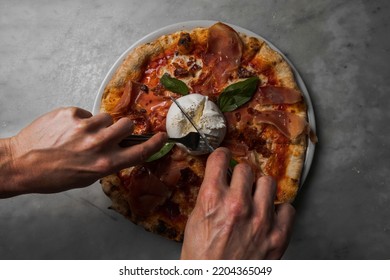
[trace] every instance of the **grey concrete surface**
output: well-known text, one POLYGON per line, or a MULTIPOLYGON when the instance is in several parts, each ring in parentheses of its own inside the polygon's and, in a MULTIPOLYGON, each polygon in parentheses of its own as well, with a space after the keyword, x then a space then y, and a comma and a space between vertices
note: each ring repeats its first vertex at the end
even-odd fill
MULTIPOLYGON (((246 28, 267 38, 286 54, 299 71, 308 88, 314 105, 319 141, 311 171, 296 202, 297 216, 291 243, 284 257, 288 259, 390 259, 390 192, 389 177, 390 155, 390 108, 389 104, 390 72, 390 16, 389 1, 335 1, 327 0, 267 1, 263 0, 205 1, 146 0, 142 1, 22 1, 0 0, 0 138, 13 135, 38 116, 59 106, 78 106, 91 110, 97 90, 105 75, 118 56, 134 42, 149 33, 164 26, 183 21, 205 19, 223 21, 246 28)), ((0 201, 0 259, 175 259, 179 257, 181 245, 146 232, 107 208, 110 204, 97 182, 89 187, 51 195, 25 195, 0 201)))

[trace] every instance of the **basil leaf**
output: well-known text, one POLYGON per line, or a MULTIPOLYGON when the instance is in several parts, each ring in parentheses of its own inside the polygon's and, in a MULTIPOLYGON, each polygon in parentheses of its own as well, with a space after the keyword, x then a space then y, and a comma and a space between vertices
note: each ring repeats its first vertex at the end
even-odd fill
POLYGON ((235 159, 231 158, 229 163, 229 167, 232 168, 234 168, 238 163, 235 159))
POLYGON ((164 87, 170 91, 183 95, 187 95, 189 92, 189 90, 187 86, 184 82, 172 77, 167 73, 166 73, 161 77, 160 81, 164 87))
POLYGON ((242 81, 238 82, 228 86, 228 87, 223 90, 218 99, 218 105, 222 112, 228 112, 232 111, 236 109, 250 100, 255 92, 258 84, 260 80, 258 77, 252 77, 242 81))
POLYGON ((150 162, 159 159, 164 156, 172 149, 175 144, 173 143, 166 143, 158 152, 149 157, 146 161, 146 162, 150 162))

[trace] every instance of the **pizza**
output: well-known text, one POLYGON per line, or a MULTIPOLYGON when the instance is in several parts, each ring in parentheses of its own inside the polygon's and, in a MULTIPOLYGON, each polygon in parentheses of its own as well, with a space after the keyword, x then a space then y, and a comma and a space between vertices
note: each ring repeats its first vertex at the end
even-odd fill
MULTIPOLYGON (((178 100, 183 94, 201 94, 219 106, 226 122, 226 132, 220 146, 227 147, 232 153, 234 163, 245 162, 250 165, 257 177, 268 174, 277 180, 277 191, 275 203, 292 202, 297 194, 309 139, 310 129, 307 118, 307 106, 295 79, 292 69, 280 53, 276 51, 261 39, 238 32, 226 24, 219 22, 211 26, 179 31, 164 35, 150 42, 136 47, 129 53, 105 87, 102 97, 100 111, 110 113, 115 121, 124 116, 134 121, 134 134, 149 134, 167 130, 167 114, 172 104, 171 96, 178 100), (175 89, 175 84, 185 91, 175 89)), ((183 241, 186 222, 196 202, 198 191, 203 179, 208 154, 194 155, 177 145, 171 145, 168 150, 151 160, 143 164, 122 170, 101 180, 103 191, 112 201, 112 208, 136 224, 140 225, 149 231, 177 241, 183 241)))

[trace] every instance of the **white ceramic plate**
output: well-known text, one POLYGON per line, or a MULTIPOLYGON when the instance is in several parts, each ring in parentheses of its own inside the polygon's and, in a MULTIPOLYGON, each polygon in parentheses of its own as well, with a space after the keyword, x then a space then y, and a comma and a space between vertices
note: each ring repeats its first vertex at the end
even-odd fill
MULTIPOLYGON (((117 60, 108 72, 99 89, 93 107, 93 113, 96 114, 100 111, 101 100, 104 89, 114 74, 116 70, 122 63, 125 58, 135 47, 152 41, 163 35, 172 33, 181 30, 190 30, 199 27, 208 27, 216 23, 216 21, 204 20, 199 20, 197 21, 190 21, 178 23, 164 27, 149 34, 139 40, 129 47, 117 60)), ((284 56, 284 54, 270 42, 261 36, 241 27, 226 23, 227 24, 237 31, 253 37, 257 37, 265 41, 272 48, 280 53, 287 62, 288 62, 294 73, 297 83, 303 94, 308 107, 308 120, 311 128, 315 133, 316 129, 315 118, 311 99, 308 91, 300 75, 297 70, 288 58, 284 56)), ((307 176, 311 166, 314 155, 315 146, 309 139, 306 154, 305 161, 300 184, 302 186, 307 176)))

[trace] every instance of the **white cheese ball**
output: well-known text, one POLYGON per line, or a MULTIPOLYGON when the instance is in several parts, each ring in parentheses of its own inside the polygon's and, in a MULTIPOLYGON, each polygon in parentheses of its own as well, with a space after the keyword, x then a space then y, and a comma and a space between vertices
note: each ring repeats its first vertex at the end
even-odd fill
MULTIPOLYGON (((207 96, 195 93, 183 96, 177 99, 177 101, 185 111, 191 118, 201 132, 205 134, 216 136, 219 140, 212 146, 216 147, 220 145, 224 138, 226 133, 226 121, 223 114, 215 103, 209 100, 207 96)), ((191 124, 180 110, 174 102, 172 104, 167 114, 166 121, 166 129, 169 137, 177 138, 185 136, 190 132, 196 132, 195 128, 191 124)))

